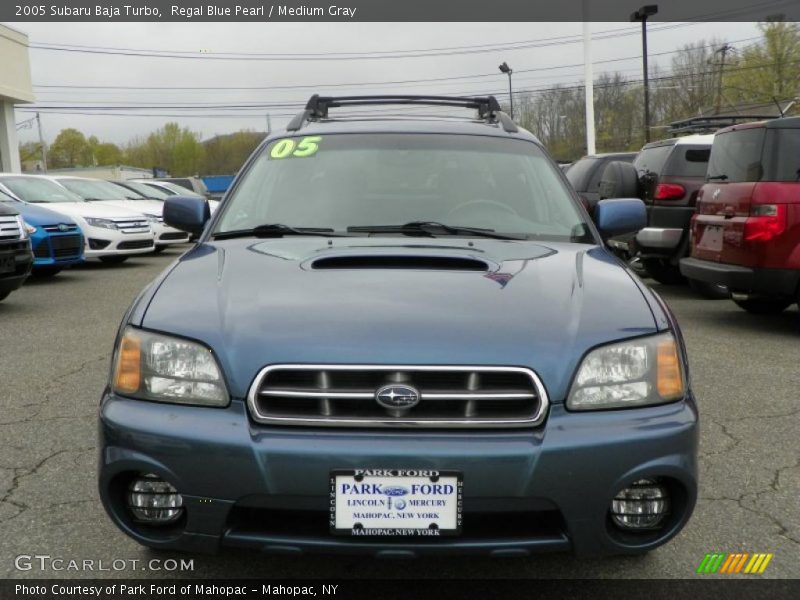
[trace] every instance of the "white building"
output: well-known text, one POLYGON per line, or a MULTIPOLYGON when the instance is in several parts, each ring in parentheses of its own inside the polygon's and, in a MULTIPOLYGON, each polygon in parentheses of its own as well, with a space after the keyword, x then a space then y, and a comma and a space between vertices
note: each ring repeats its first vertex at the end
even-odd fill
POLYGON ((24 103, 30 103, 34 101, 31 79, 27 35, 6 26, 0 24, 0 172, 17 172, 21 171, 14 105, 24 103))
POLYGON ((153 178, 153 170, 122 165, 116 166, 103 166, 83 167, 52 169, 48 169, 48 175, 55 176, 73 176, 97 179, 112 180, 146 179, 153 178))

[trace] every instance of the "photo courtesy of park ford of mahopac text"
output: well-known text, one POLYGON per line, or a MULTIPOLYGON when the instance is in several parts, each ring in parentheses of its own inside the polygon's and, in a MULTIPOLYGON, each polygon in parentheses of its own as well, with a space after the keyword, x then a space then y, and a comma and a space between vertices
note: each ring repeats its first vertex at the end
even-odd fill
POLYGON ((800 368, 800 0, 493 0, 198 1, 190 0, 10 0, 0 3, 0 600, 393 599, 622 598, 800 598, 800 368))

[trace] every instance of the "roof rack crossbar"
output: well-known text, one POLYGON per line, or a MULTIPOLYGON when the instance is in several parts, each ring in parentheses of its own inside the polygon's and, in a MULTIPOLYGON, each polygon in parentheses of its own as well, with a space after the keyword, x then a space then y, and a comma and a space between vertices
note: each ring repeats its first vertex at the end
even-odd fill
POLYGON ((299 130, 305 122, 328 118, 329 108, 360 106, 393 105, 406 105, 445 106, 477 109, 478 117, 489 122, 499 122, 507 132, 515 132, 519 129, 510 117, 502 112, 498 100, 493 96, 475 97, 453 96, 399 95, 351 96, 320 96, 316 93, 308 100, 305 110, 295 116, 287 126, 287 130, 292 131, 299 130))
POLYGON ((770 120, 778 118, 776 115, 711 115, 707 116, 694 117, 670 123, 669 131, 673 133, 697 131, 702 131, 715 130, 744 122, 749 122, 765 120, 770 120))

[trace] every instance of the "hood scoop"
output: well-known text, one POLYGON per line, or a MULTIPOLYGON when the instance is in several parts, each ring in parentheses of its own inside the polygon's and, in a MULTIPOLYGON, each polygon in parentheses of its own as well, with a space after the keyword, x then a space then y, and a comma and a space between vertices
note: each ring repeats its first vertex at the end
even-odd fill
POLYGON ((311 261, 308 266, 314 270, 324 270, 345 269, 349 270, 364 269, 380 270, 385 269, 417 270, 468 271, 486 272, 490 270, 490 264, 483 260, 469 256, 425 254, 392 254, 377 253, 373 254, 345 254, 319 257, 311 261))

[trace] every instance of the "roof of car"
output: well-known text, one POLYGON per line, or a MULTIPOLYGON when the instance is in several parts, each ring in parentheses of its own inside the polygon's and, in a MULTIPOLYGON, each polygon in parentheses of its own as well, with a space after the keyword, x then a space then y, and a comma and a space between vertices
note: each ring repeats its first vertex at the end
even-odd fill
POLYGON ((476 119, 460 119, 444 117, 436 117, 424 118, 416 116, 411 117, 379 116, 373 117, 345 118, 333 118, 310 121, 297 131, 275 131, 266 140, 271 140, 282 137, 346 133, 414 133, 476 135, 522 139, 539 143, 533 134, 521 127, 515 132, 506 132, 499 123, 476 119))
POLYGON ((738 124, 718 130, 716 135, 733 131, 758 128, 781 129, 791 129, 800 128, 800 117, 785 117, 773 119, 738 124))
POLYGON ((694 144, 705 145, 713 145, 714 134, 696 134, 694 135, 690 135, 666 139, 653 142, 646 144, 642 149, 657 147, 661 146, 682 145, 694 144))
POLYGON ((620 152, 598 153, 581 157, 581 160, 584 159, 613 158, 630 157, 634 157, 638 154, 635 150, 630 152, 620 152))

